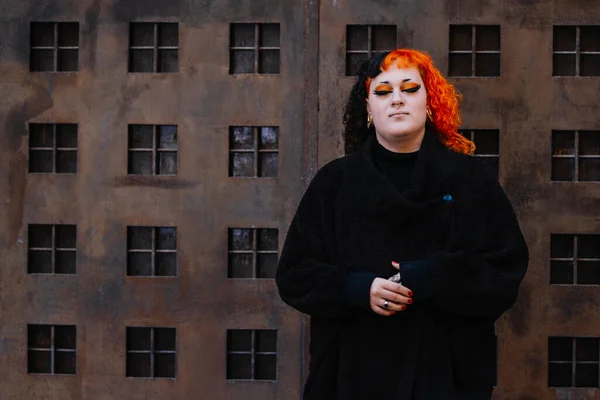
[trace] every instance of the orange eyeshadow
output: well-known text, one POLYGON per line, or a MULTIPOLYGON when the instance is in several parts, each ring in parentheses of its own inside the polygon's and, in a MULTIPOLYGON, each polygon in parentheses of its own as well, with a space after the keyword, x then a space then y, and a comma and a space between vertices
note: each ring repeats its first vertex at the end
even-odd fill
POLYGON ((391 85, 385 84, 381 84, 375 87, 374 91, 393 91, 393 89, 391 85))
POLYGON ((408 90, 413 89, 419 86, 419 84, 415 82, 408 82, 401 85, 400 90, 408 90))

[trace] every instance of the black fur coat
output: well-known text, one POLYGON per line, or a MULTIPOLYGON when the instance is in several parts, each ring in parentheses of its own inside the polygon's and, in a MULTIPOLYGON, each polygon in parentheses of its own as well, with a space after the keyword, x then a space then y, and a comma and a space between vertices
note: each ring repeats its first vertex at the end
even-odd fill
POLYGON ((515 302, 519 285, 527 270, 528 250, 509 200, 495 178, 478 158, 452 152, 439 142, 435 133, 427 131, 411 179, 411 190, 402 194, 377 170, 372 158, 373 136, 357 153, 332 161, 319 170, 302 198, 286 237, 276 276, 280 296, 290 306, 311 316, 310 370, 304 391, 304 400, 416 400, 489 399, 495 382, 496 366, 496 343, 493 322, 515 302), (405 311, 389 317, 380 316, 369 309, 369 289, 374 277, 388 278, 396 272, 391 265, 392 260, 400 262, 403 284, 414 292, 414 303, 405 311))

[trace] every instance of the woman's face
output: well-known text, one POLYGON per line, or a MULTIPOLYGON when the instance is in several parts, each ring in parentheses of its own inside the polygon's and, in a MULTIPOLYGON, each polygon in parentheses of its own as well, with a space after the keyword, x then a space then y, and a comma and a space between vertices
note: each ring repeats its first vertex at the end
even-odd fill
POLYGON ((384 147, 392 151, 410 152, 419 150, 424 135, 427 116, 427 96, 424 84, 417 67, 399 68, 395 65, 391 65, 388 70, 381 73, 371 80, 367 101, 367 111, 371 113, 378 140, 384 147))

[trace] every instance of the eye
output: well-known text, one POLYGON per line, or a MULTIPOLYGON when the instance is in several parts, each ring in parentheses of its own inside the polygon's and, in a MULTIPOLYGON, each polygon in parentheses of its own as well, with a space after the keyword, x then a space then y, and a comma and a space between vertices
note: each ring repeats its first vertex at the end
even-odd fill
POLYGON ((392 93, 392 91, 388 90, 374 90, 373 93, 378 96, 381 96, 386 95, 392 93))
POLYGON ((417 85, 413 87, 409 87, 401 90, 404 92, 413 93, 418 91, 421 87, 421 85, 417 85))

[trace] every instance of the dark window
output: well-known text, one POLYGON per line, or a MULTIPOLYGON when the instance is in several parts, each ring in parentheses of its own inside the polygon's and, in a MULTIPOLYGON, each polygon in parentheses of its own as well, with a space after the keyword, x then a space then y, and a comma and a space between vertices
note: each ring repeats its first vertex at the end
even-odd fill
POLYGON ((548 387, 599 387, 599 356, 600 352, 599 339, 591 337, 549 337, 548 342, 548 387))
POLYGON ((31 22, 30 27, 30 70, 44 72, 69 72, 78 71, 79 29, 79 23, 75 22, 31 22))
POLYGON ((600 76, 600 26, 554 26, 553 35, 553 76, 600 76))
POLYGON ((129 226, 127 231, 128 239, 128 244, 127 275, 132 276, 177 276, 177 231, 175 227, 155 227, 129 226))
POLYGON ((550 257, 550 284, 577 285, 600 285, 600 235, 583 235, 561 234, 552 234, 550 248, 551 252, 550 257))
POLYGON ((450 25, 449 40, 449 76, 465 76, 463 77, 484 76, 493 77, 500 76, 500 63, 501 45, 500 26, 496 25, 450 25))
POLYGON ((346 30, 346 76, 355 76, 361 64, 372 57, 372 55, 381 52, 390 51, 396 49, 397 39, 397 29, 396 25, 347 25, 346 30))
POLYGON ((228 278, 274 278, 278 259, 278 229, 270 229, 237 228, 230 228, 228 236, 228 278))
POLYGON ((230 74, 280 74, 280 24, 276 23, 232 23, 230 26, 230 74))
POLYGON ((126 327, 126 376, 131 377, 172 378, 176 378, 176 328, 135 327, 126 327))
POLYGON ((77 166, 78 128, 76 124, 43 124, 31 123, 29 126, 29 173, 77 173, 77 166))
POLYGON ((470 130, 462 129, 458 132, 468 139, 474 142, 476 147, 474 155, 482 159, 492 172, 498 177, 499 171, 499 130, 489 129, 482 129, 470 130))
POLYGON ((55 374, 76 375, 76 327, 71 325, 28 325, 28 373, 33 374, 55 374))
POLYGON ((130 30, 129 72, 158 73, 173 73, 178 72, 178 66, 179 36, 178 23, 145 23, 130 23, 130 30))
POLYGON ((232 380, 268 380, 273 381, 277 380, 277 330, 227 330, 227 379, 232 380))
POLYGON ((552 167, 551 176, 553 181, 600 181, 600 131, 569 131, 557 130, 552 132, 552 167))
POLYGON ((52 225, 30 224, 28 228, 28 274, 76 274, 76 243, 77 231, 75 225, 52 225))
POLYGON ((229 176, 234 177, 277 177, 279 168, 279 127, 264 127, 236 126, 230 127, 229 138, 230 157, 229 168, 229 176))
POLYGON ((176 175, 178 170, 178 164, 177 159, 178 149, 177 126, 173 125, 129 125, 128 138, 128 173, 139 175, 176 175))

